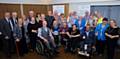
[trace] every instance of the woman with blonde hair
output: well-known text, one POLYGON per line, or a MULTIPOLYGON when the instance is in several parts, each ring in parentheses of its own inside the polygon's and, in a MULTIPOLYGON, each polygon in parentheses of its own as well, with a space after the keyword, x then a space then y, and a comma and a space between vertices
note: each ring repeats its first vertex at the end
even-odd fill
POLYGON ((16 26, 16 28, 14 28, 14 36, 16 40, 16 44, 17 52, 20 56, 24 56, 25 53, 28 53, 28 50, 26 42, 25 31, 23 24, 23 19, 22 18, 18 18, 18 22, 16 26))

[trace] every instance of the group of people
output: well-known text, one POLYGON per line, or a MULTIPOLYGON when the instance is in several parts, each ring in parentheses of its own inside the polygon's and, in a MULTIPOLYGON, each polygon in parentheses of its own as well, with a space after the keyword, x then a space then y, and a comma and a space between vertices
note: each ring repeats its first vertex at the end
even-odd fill
POLYGON ((29 11, 29 14, 27 18, 26 15, 22 15, 21 18, 18 18, 18 16, 17 12, 11 12, 13 13, 7 12, 5 12, 4 17, 4 18, 0 20, 0 40, 2 44, 2 49, 7 57, 11 57, 11 55, 17 52, 20 56, 23 56, 30 51, 35 52, 36 45, 36 41, 39 40, 44 44, 47 50, 51 51, 56 54, 60 53, 59 52, 58 50, 61 45, 65 45, 64 46, 65 51, 69 51, 73 53, 77 52, 76 51, 81 49, 82 46, 83 48, 82 44, 89 44, 92 46, 90 47, 96 48, 96 53, 100 56, 104 55, 105 46, 107 46, 107 53, 108 59, 113 59, 114 57, 115 48, 117 45, 117 40, 119 39, 120 35, 120 30, 116 23, 116 21, 112 19, 108 20, 110 19, 104 17, 100 14, 101 13, 96 11, 90 14, 87 10, 85 13, 85 16, 78 16, 76 12, 74 11, 69 13, 69 14, 66 18, 63 13, 60 14, 60 16, 56 10, 53 14, 52 11, 48 11, 48 14, 46 15, 42 13, 43 14, 39 14, 39 13, 35 15, 34 11, 29 11), (83 41, 84 39, 84 43, 83 41))

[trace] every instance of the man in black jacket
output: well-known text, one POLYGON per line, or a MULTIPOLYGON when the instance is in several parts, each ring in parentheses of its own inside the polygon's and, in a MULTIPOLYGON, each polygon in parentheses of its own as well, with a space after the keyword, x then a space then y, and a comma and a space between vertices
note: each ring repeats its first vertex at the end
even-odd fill
POLYGON ((13 27, 12 31, 12 35, 11 40, 12 38, 11 45, 12 43, 11 50, 12 48, 11 52, 14 53, 15 53, 16 49, 15 51, 15 40, 16 40, 14 36, 14 34, 15 30, 13 29, 17 28, 17 24, 18 18, 17 12, 12 12, 12 14, 10 20, 10 21, 12 25, 11 26, 13 27))
POLYGON ((7 57, 11 57, 11 38, 12 30, 10 29, 12 29, 10 21, 10 13, 9 12, 5 12, 5 16, 4 19, 2 19, 0 23, 1 25, 0 26, 1 32, 3 36, 2 43, 3 41, 3 48, 4 52, 7 57))
MULTIPOLYGON (((2 40, 3 36, 1 30, 1 26, 0 27, 0 51, 2 51, 3 45, 2 44, 2 40)), ((0 26, 1 24, 2 26, 1 22, 1 18, 0 20, 0 26)))
POLYGON ((51 28, 53 24, 53 22, 55 19, 53 15, 52 16, 52 11, 48 11, 48 15, 45 17, 48 24, 46 25, 50 28, 51 28))

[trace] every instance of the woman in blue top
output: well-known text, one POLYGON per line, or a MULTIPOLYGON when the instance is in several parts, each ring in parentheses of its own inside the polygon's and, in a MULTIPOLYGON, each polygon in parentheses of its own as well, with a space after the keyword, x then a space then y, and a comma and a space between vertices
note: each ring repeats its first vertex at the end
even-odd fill
POLYGON ((106 30, 108 26, 107 21, 108 23, 108 19, 107 18, 103 18, 103 23, 101 23, 96 26, 95 33, 97 37, 96 48, 97 52, 99 56, 103 56, 102 55, 104 52, 105 45, 106 41, 105 36, 105 30, 106 30))
POLYGON ((56 20, 53 21, 52 32, 55 39, 55 44, 56 42, 57 47, 60 46, 60 42, 59 35, 59 28, 58 21, 56 20))
POLYGON ((76 20, 75 25, 77 25, 77 26, 81 33, 83 32, 85 27, 86 21, 86 19, 81 16, 80 16, 78 20, 76 20))

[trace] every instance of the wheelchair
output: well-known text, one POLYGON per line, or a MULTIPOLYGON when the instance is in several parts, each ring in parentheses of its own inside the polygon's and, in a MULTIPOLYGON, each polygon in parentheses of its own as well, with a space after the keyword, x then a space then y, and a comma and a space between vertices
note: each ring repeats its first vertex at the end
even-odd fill
POLYGON ((87 42, 84 38, 80 43, 80 45, 78 46, 80 46, 78 51, 78 55, 87 56, 85 57, 91 58, 96 50, 96 49, 97 48, 93 47, 93 43, 87 42))
MULTIPOLYGON (((47 56, 45 57, 50 57, 54 55, 53 49, 49 50, 51 49, 47 49, 49 48, 44 44, 43 39, 42 41, 39 37, 39 39, 37 39, 36 46, 36 52, 40 55, 47 56)), ((52 48, 52 47, 51 46, 51 48, 52 48)))
POLYGON ((37 40, 36 45, 36 52, 39 54, 43 55, 44 53, 44 47, 41 41, 39 40, 37 40))

